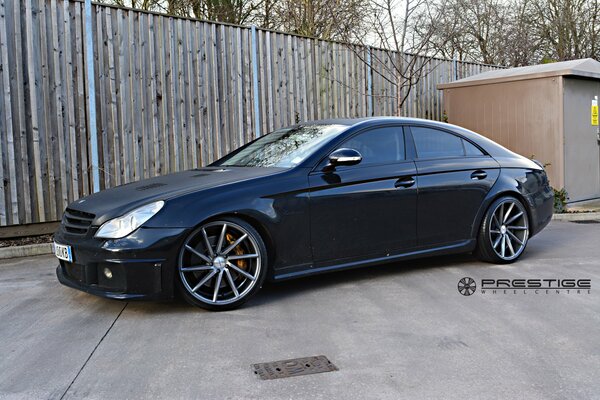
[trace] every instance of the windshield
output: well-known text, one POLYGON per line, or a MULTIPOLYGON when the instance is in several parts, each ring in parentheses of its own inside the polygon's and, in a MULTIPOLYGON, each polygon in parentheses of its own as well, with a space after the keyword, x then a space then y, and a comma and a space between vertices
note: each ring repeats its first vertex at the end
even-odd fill
POLYGON ((296 166, 307 158, 325 142, 344 130, 348 126, 331 124, 332 125, 315 125, 299 126, 277 130, 258 139, 238 152, 215 163, 215 165, 224 166, 259 167, 275 167, 290 168, 296 166))

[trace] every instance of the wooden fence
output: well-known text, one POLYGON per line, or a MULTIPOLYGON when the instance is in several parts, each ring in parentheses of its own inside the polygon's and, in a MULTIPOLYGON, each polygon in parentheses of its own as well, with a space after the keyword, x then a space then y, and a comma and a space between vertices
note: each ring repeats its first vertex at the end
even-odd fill
MULTIPOLYGON (((206 165, 262 133, 303 120, 397 114, 395 79, 385 64, 394 55, 379 49, 353 48, 347 45, 269 31, 166 16, 97 4, 93 5, 91 33, 85 30, 82 1, 76 0, 0 0, 0 202, 0 226, 58 220, 68 203, 92 192, 91 152, 97 147, 101 188, 108 188, 135 180, 206 165), (95 75, 97 146, 90 144, 84 52, 85 37, 92 34, 95 75)), ((402 110, 402 115, 438 119, 443 115, 442 93, 435 85, 497 67, 421 57, 429 72, 413 90, 402 110)))

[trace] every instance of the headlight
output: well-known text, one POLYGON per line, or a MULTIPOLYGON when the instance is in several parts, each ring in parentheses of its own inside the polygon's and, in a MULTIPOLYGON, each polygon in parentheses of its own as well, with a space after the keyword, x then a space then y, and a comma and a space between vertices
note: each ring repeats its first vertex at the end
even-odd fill
POLYGON ((100 228, 94 236, 98 238, 113 239, 123 238, 134 231, 156 214, 164 205, 164 201, 158 201, 138 208, 120 217, 105 222, 100 228))

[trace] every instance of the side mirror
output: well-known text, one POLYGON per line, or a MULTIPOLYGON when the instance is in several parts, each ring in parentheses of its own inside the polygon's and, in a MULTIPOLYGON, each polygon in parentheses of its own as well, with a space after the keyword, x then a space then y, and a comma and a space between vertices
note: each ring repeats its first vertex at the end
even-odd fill
POLYGON ((329 155, 329 162, 328 167, 330 168, 338 166, 344 166, 356 165, 362 161, 362 156, 357 150, 348 148, 342 148, 335 151, 329 155))

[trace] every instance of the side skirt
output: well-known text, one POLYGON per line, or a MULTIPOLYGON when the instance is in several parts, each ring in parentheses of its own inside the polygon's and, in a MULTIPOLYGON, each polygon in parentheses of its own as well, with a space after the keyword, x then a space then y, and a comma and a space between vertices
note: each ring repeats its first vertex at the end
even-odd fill
POLYGON ((364 260, 320 267, 286 273, 274 274, 272 278, 273 281, 280 281, 307 276, 350 269, 382 264, 391 262, 418 258, 432 256, 461 253, 474 250, 476 243, 475 239, 471 239, 449 244, 444 246, 413 251, 395 255, 380 257, 364 260))

